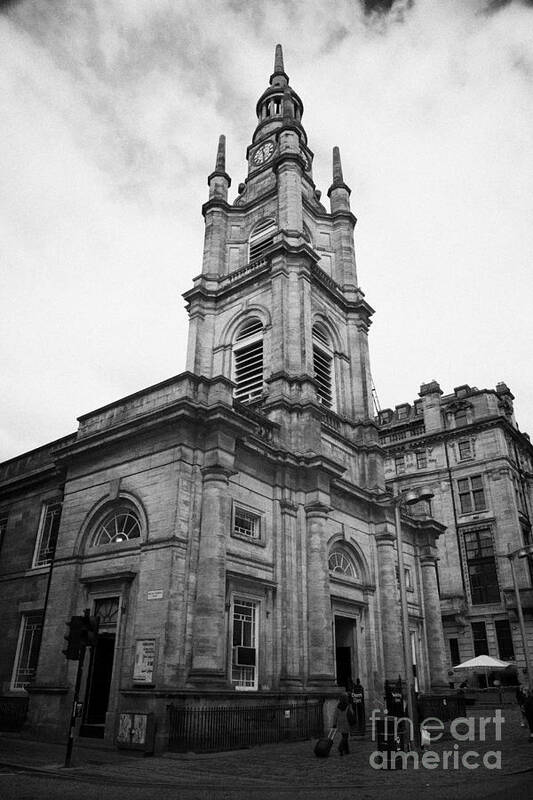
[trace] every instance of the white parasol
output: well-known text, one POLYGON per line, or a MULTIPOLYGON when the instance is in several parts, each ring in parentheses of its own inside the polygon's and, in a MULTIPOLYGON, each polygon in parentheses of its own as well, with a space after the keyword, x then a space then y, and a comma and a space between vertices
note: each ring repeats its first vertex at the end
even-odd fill
POLYGON ((515 666, 510 662, 506 662, 491 656, 484 654, 468 660, 458 665, 454 666, 454 670, 468 669, 481 670, 485 671, 486 684, 488 687, 488 670, 503 670, 510 666, 515 666))

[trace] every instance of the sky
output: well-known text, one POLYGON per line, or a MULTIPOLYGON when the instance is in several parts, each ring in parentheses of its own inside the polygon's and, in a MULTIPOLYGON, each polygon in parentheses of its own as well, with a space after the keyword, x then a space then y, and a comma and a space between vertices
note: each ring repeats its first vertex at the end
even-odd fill
POLYGON ((436 379, 446 394, 462 384, 491 389, 504 380, 516 396, 515 409, 520 429, 533 432, 533 379, 531 373, 533 270, 532 186, 533 182, 533 2, 518 0, 119 0, 0 1, 0 117, 3 121, 0 166, 0 461, 76 431, 79 416, 184 370, 188 317, 182 295, 201 271, 203 239, 202 203, 207 199, 207 176, 214 167, 219 133, 227 137, 227 169, 232 178, 230 202, 246 173, 245 152, 256 124, 255 104, 272 74, 275 43, 283 44, 286 73, 304 103, 303 121, 314 157, 314 180, 324 196, 331 182, 331 148, 340 146, 345 180, 352 190, 359 283, 375 312, 369 340, 373 376, 381 408, 415 400, 421 383, 436 379))

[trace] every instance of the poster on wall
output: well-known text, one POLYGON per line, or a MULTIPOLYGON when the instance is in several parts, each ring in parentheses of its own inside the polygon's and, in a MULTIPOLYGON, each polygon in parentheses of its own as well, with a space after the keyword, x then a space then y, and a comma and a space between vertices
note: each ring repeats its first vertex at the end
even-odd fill
POLYGON ((155 654, 155 639, 143 639, 136 642, 136 648, 134 666, 133 681, 139 683, 153 683, 153 677, 155 654))

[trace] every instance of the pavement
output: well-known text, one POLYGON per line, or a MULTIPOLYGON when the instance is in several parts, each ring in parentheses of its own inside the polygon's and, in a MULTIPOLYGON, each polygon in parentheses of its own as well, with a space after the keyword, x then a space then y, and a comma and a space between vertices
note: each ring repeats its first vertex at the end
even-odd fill
POLYGON ((476 717, 468 726, 458 727, 453 737, 449 731, 440 741, 429 744, 425 753, 411 754, 404 769, 381 769, 382 758, 375 755, 377 748, 370 736, 363 740, 350 739, 350 753, 342 758, 337 754, 336 741, 328 759, 318 759, 313 754, 314 741, 282 743, 219 753, 167 753, 149 757, 128 751, 121 751, 93 740, 78 740, 74 746, 71 768, 64 769, 65 744, 30 740, 14 734, 0 734, 0 773, 43 775, 84 783, 100 783, 110 787, 149 787, 150 796, 158 790, 161 797, 174 786, 177 797, 201 796, 193 792, 204 791, 201 797, 242 798, 277 798, 290 794, 292 798, 357 798, 387 799, 399 792, 407 793, 413 798, 431 795, 433 800, 455 797, 498 797, 511 792, 516 800, 521 796, 520 787, 533 787, 533 742, 529 742, 529 730, 521 726, 518 709, 503 707, 501 726, 494 722, 494 709, 476 709, 476 717), (492 721, 480 724, 479 717, 485 716, 492 721))

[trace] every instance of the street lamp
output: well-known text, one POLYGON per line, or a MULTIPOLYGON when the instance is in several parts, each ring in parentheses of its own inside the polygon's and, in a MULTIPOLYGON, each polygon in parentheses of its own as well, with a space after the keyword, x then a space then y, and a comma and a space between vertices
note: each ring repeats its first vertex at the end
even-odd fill
POLYGON ((422 501, 428 501, 435 495, 426 488, 412 489, 406 492, 398 492, 398 487, 394 483, 394 493, 391 499, 394 503, 396 536, 397 542, 397 554, 399 574, 399 582, 403 639, 403 651, 408 715, 410 722, 409 739, 411 744, 414 734, 416 742, 417 736, 413 733, 416 719, 413 698, 414 678, 409 627, 408 606, 407 599, 403 553, 403 545, 401 521, 401 505, 414 505, 422 501))
POLYGON ((526 670, 528 678, 529 689, 533 689, 533 676, 532 665, 529 657, 523 612, 515 566, 515 558, 524 558, 533 554, 533 543, 511 551, 509 544, 508 547, 508 553, 498 554, 501 557, 507 558, 510 563, 517 608, 517 612, 525 660, 526 670))

